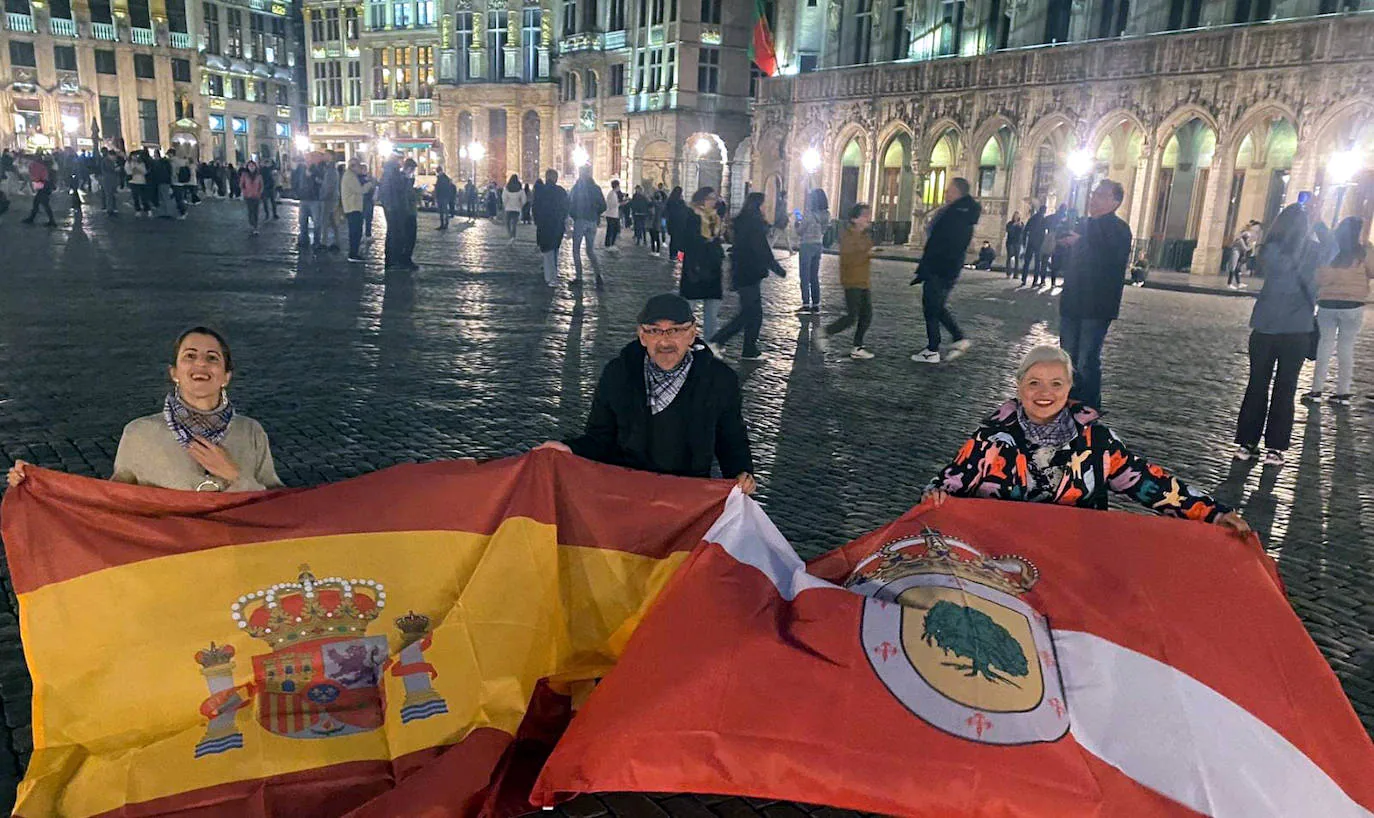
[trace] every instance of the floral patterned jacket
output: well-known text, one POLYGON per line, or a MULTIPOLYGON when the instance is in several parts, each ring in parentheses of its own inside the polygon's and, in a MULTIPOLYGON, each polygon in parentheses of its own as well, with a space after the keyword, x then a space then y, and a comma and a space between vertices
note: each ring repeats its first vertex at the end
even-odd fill
POLYGON ((1054 450, 1042 469, 1035 464, 1036 448, 1028 439, 1017 418, 1018 401, 1010 400, 997 409, 959 450, 957 457, 930 482, 928 489, 942 489, 955 496, 1037 501, 1106 510, 1109 490, 1123 494, 1160 514, 1209 522, 1230 512, 1230 508, 1188 485, 1164 469, 1131 452, 1108 427, 1098 422, 1098 411, 1074 402, 1069 405, 1078 434, 1068 443, 1054 450), (1048 475, 1053 485, 1036 486, 1048 475))

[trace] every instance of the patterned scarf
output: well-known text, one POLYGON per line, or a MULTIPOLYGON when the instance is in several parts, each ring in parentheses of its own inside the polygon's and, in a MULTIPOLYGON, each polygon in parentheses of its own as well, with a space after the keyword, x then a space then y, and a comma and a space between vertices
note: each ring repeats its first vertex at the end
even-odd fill
POLYGON ((644 374, 648 403, 652 414, 657 414, 667 408, 678 394, 684 384, 694 357, 689 349, 681 362, 671 370, 663 370, 654 363, 647 354, 644 360, 644 374))
POLYGON ((1026 414, 1023 406, 1018 401, 1017 408, 1017 420, 1028 440, 1034 447, 1050 447, 1059 448, 1074 439, 1078 433, 1077 427, 1067 406, 1058 413, 1054 419, 1044 425, 1033 422, 1026 414))
POLYGON ((182 401, 174 388, 165 398, 163 413, 165 422, 183 447, 188 447, 194 436, 202 437, 217 445, 223 441, 234 415, 233 407, 227 396, 223 397, 219 406, 207 413, 193 408, 182 401))

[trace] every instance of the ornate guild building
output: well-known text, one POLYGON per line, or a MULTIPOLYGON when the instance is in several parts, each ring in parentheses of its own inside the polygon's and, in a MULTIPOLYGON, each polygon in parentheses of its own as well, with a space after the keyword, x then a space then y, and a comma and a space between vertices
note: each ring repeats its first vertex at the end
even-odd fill
POLYGON ((782 75, 762 81, 754 114, 752 186, 766 192, 770 210, 800 208, 809 188, 825 188, 837 217, 856 201, 873 203, 879 238, 920 247, 926 214, 939 204, 948 178, 964 176, 985 208, 976 236, 1000 246, 1004 225, 1014 211, 1024 219, 1038 206, 1084 208, 1088 190, 1101 177, 1120 181, 1127 192, 1120 214, 1131 225, 1139 249, 1161 266, 1215 273, 1226 242, 1252 219, 1265 223, 1303 191, 1317 194, 1326 221, 1349 215, 1374 216, 1374 15, 1361 12, 1361 0, 1173 0, 1141 6, 1126 0, 950 0, 798 0, 777 9, 777 53, 782 75))

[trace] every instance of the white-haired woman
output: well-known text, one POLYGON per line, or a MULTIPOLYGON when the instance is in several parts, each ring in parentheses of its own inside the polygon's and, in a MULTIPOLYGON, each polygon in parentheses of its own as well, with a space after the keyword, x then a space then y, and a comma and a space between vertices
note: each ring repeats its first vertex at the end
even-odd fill
POLYGON ((1007 401, 989 416, 948 465, 930 483, 924 495, 939 504, 950 495, 1060 504, 1095 509, 1107 509, 1109 492, 1118 492, 1161 514, 1218 524, 1244 534, 1250 528, 1235 511, 1188 485, 1164 469, 1131 452, 1107 427, 1099 422, 1097 410, 1068 400, 1073 381, 1072 361, 1060 347, 1044 345, 1031 349, 1017 370, 1017 398, 1007 401))

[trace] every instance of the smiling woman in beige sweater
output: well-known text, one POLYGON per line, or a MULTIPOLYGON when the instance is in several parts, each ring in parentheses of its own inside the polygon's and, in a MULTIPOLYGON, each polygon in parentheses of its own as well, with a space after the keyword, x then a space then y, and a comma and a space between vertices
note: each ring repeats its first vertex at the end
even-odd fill
MULTIPOLYGON (((233 375, 232 357, 225 337, 207 327, 194 327, 178 337, 169 374, 172 385, 161 412, 134 419, 125 428, 116 454, 112 481, 194 491, 254 491, 282 486, 275 471, 267 436, 259 423, 235 412, 226 392, 233 375)), ((17 461, 7 474, 11 487, 23 481, 25 461, 17 461)))

